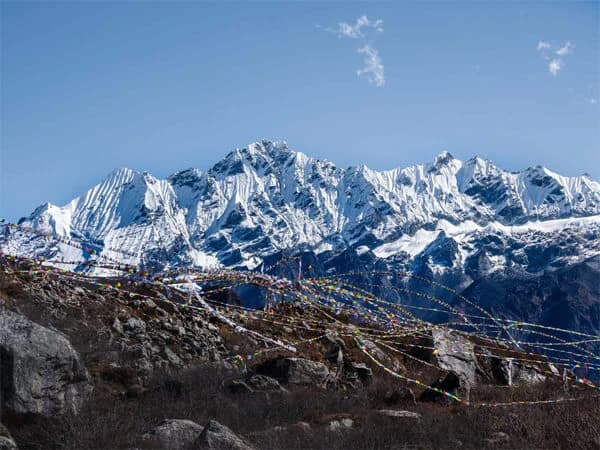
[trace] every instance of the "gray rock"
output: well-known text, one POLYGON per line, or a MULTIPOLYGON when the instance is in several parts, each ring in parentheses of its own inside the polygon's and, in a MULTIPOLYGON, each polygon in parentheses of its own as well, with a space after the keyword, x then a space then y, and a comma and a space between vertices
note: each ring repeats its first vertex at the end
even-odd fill
POLYGON ((519 364, 516 373, 513 377, 516 383, 527 384, 535 384, 544 382, 546 380, 546 376, 541 373, 538 367, 531 365, 527 365, 519 364))
POLYGON ((301 434, 310 432, 312 429, 310 424, 306 422, 301 421, 290 425, 284 425, 276 426, 263 430, 250 433, 251 436, 271 436, 278 435, 281 433, 288 433, 301 434))
POLYGON ((501 432, 494 432, 490 437, 486 439, 486 442, 493 445, 494 444, 504 443, 510 441, 510 437, 507 433, 501 432))
POLYGON ((7 428, 0 422, 0 450, 17 450, 17 446, 15 442, 7 428))
POLYGON ((149 312, 155 310, 157 307, 156 303, 152 300, 150 299, 146 299, 143 301, 142 308, 145 310, 143 311, 149 312))
POLYGON ((454 373, 458 378, 462 387, 468 390, 477 385, 477 373, 480 368, 475 353, 474 344, 467 339, 452 331, 437 329, 433 329, 432 334, 435 357, 440 368, 454 373))
POLYGON ((468 390, 480 383, 489 383, 506 385, 511 384, 532 384, 543 382, 546 378, 538 367, 534 365, 525 365, 509 358, 494 356, 493 354, 483 355, 478 359, 475 353, 475 343, 453 331, 448 330, 434 329, 432 334, 435 358, 439 367, 455 374, 460 381, 460 387, 468 390))
POLYGON ((180 366, 182 365, 182 361, 180 357, 169 348, 169 347, 165 346, 163 350, 164 355, 166 359, 167 359, 169 363, 175 366, 180 366))
POLYGON ((92 383, 80 356, 63 334, 49 329, 35 323, 23 316, 12 312, 4 308, 0 308, 0 370, 1 390, 3 394, 1 407, 4 414, 37 414, 47 416, 69 412, 77 413, 92 390, 92 383))
POLYGON ((369 381, 372 377, 372 369, 368 367, 365 363, 360 363, 352 362, 348 364, 347 368, 345 367, 346 370, 356 373, 359 379, 364 382, 369 381))
POLYGON ((204 449, 219 449, 242 450, 254 450, 251 446, 227 427, 214 420, 210 420, 192 446, 195 448, 204 449))
POLYGON ((112 327, 117 333, 122 334, 123 334, 124 330, 120 320, 119 321, 118 317, 115 317, 113 322, 112 327))
POLYGON ((177 419, 166 419, 149 432, 143 435, 141 439, 148 443, 158 445, 162 448, 167 448, 173 450, 182 450, 190 447, 198 438, 203 431, 203 427, 193 421, 177 419))
POLYGON ((248 385, 254 389, 260 391, 286 391, 286 389, 282 387, 276 379, 263 375, 252 375, 248 381, 248 385))
POLYGON ((359 338, 360 345, 366 349, 375 359, 382 363, 396 372, 403 373, 407 370, 406 369, 398 360, 398 359, 390 357, 390 356, 372 341, 364 338, 359 338))
POLYGON ((310 424, 306 422, 302 421, 286 426, 275 426, 266 432, 283 432, 281 431, 290 432, 310 432, 311 428, 310 424))
POLYGON ((266 375, 274 378, 282 382, 295 385, 310 385, 323 386, 326 382, 329 376, 329 369, 322 363, 299 358, 281 358, 275 360, 269 361, 257 368, 257 372, 262 375, 266 375))
POLYGON ((340 419, 335 419, 330 421, 327 427, 329 431, 341 431, 345 429, 349 429, 353 428, 354 424, 354 420, 350 418, 338 418, 340 419))
POLYGON ((403 410, 397 410, 383 409, 381 410, 377 410, 377 413, 384 416, 398 418, 403 418, 420 419, 421 415, 415 412, 403 410))
POLYGON ((4 436, 0 436, 0 450, 17 450, 18 448, 15 442, 12 438, 13 437, 4 436))
MULTIPOLYGON (((490 358, 492 369, 491 377, 497 384, 506 385, 535 384, 545 381, 546 377, 538 366, 524 364, 518 361, 507 358, 492 357, 490 358)), ((552 366, 548 364, 547 367, 552 366)))
POLYGON ((140 333, 144 333, 146 330, 146 323, 142 320, 136 317, 131 317, 127 319, 123 325, 124 330, 131 332, 135 334, 140 333))

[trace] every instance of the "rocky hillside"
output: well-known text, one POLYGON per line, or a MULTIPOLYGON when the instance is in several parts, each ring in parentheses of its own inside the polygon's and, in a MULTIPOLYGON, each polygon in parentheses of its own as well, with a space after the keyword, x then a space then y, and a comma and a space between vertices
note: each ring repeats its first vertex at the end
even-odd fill
MULTIPOLYGON (((367 322, 339 309, 317 306, 318 293, 275 304, 270 308, 249 311, 240 306, 231 282, 207 285, 202 292, 189 290, 190 285, 148 279, 134 283, 130 277, 94 278, 40 267, 37 263, 2 257, 0 277, 0 367, 2 420, 8 428, 0 428, 0 448, 220 448, 403 448, 423 445, 430 448, 566 447, 577 441, 576 448, 600 447, 600 429, 595 418, 598 405, 595 387, 567 372, 544 356, 522 353, 507 345, 449 327, 397 324, 390 331, 375 321, 367 322), (550 429, 539 428, 542 414, 550 429)), ((247 284, 261 279, 240 274, 247 284)))

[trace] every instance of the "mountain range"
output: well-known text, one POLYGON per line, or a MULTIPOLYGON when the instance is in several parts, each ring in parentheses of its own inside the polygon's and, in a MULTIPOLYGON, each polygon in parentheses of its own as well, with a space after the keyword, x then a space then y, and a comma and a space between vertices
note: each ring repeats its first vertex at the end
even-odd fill
MULTIPOLYGON (((567 178, 538 165, 519 172, 509 172, 478 156, 463 162, 444 151, 428 163, 378 172, 364 166, 346 168, 291 150, 285 142, 261 141, 233 151, 207 171, 189 168, 162 179, 126 168, 116 169, 105 180, 62 207, 46 203, 18 222, 22 228, 34 228, 38 235, 4 228, 0 238, 0 248, 7 253, 51 259, 82 262, 100 255, 128 264, 143 264, 158 269, 175 266, 218 267, 268 271, 285 256, 300 255, 304 262, 304 276, 341 273, 349 271, 365 272, 360 283, 372 286, 391 300, 423 304, 414 294, 386 289, 394 283, 410 287, 417 280, 366 272, 406 272, 444 283, 455 291, 467 293, 497 313, 543 323, 554 324, 600 333, 600 183, 587 175, 567 178), (80 247, 69 245, 65 239, 86 243, 80 247), (47 236, 61 237, 60 242, 47 236)), ((419 289, 458 305, 462 300, 447 289, 421 283, 419 289)))

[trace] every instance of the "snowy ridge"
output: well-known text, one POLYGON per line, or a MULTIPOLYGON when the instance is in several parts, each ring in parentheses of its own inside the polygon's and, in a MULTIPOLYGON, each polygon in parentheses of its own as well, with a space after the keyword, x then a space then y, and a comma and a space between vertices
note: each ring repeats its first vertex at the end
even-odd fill
MULTIPOLYGON (((154 262, 163 265, 217 266, 257 268, 265 258, 282 250, 311 251, 317 254, 335 254, 353 247, 360 254, 371 251, 379 258, 403 257, 410 260, 428 257, 441 240, 452 240, 456 252, 455 265, 466 266, 475 254, 479 258, 487 235, 510 241, 551 240, 568 233, 577 247, 558 256, 569 262, 600 252, 597 245, 587 244, 576 237, 600 229, 600 184, 588 176, 564 177, 538 166, 516 173, 507 172, 480 158, 461 161, 446 152, 441 153, 430 163, 378 172, 363 166, 340 169, 330 162, 317 160, 289 149, 285 142, 262 141, 232 152, 208 171, 190 169, 178 172, 163 180, 127 169, 116 169, 102 182, 62 207, 47 204, 38 208, 21 223, 42 233, 82 240, 93 246, 96 252, 127 263, 154 262)), ((85 261, 90 255, 41 237, 35 238, 5 231, 0 238, 0 247, 6 252, 57 259, 85 261)), ((519 256, 493 255, 488 252, 492 270, 519 263, 519 256)))

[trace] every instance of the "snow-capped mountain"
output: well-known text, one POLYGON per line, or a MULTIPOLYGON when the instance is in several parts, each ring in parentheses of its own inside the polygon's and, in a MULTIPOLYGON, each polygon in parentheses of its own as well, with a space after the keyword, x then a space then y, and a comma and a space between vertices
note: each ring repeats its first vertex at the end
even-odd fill
MULTIPOLYGON (((104 257, 128 264, 141 264, 151 271, 173 266, 226 267, 293 275, 299 268, 286 257, 296 255, 302 259, 305 277, 353 272, 352 282, 390 301, 413 307, 432 320, 450 319, 430 309, 438 299, 475 314, 479 312, 463 301, 467 297, 496 315, 600 335, 600 184, 588 176, 564 177, 538 166, 514 174, 478 157, 462 162, 444 151, 429 163, 379 172, 363 166, 343 169, 289 149, 285 142, 262 141, 234 151, 206 172, 194 168, 178 172, 164 180, 128 169, 116 169, 102 182, 62 207, 45 203, 19 222, 19 227, 0 225, 0 250, 6 253, 79 263, 104 257)), ((75 264, 62 267, 102 274, 113 272, 94 266, 75 264)), ((261 293, 254 290, 242 295, 251 307, 261 305, 261 293)), ((590 351, 599 350, 590 343, 590 351)))
MULTIPOLYGON (((564 177, 538 166, 516 173, 507 172, 480 158, 461 161, 442 151, 431 163, 377 172, 364 166, 342 169, 327 161, 318 160, 289 149, 285 142, 262 141, 232 152, 206 172, 190 169, 175 173, 164 180, 128 169, 116 169, 104 181, 62 207, 47 203, 19 222, 23 227, 31 227, 43 234, 83 241, 97 253, 128 263, 153 262, 162 265, 184 265, 258 268, 273 255, 283 252, 307 251, 330 257, 352 248, 359 253, 372 252, 376 257, 406 264, 427 264, 432 271, 449 269, 499 271, 515 267, 529 272, 576 262, 600 253, 600 184, 588 176, 564 177), (532 257, 530 248, 552 247, 543 257, 532 257)), ((5 252, 56 259, 84 261, 90 257, 86 250, 28 234, 5 231, 1 246, 5 252)))

